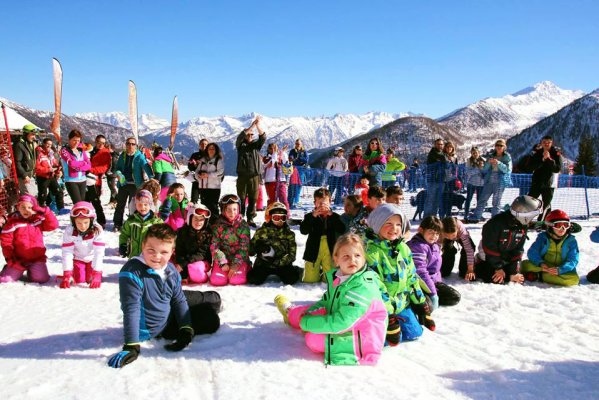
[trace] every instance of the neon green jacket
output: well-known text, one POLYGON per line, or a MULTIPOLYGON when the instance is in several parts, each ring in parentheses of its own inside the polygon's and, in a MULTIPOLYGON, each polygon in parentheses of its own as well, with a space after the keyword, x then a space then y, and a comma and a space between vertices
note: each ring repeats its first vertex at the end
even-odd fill
POLYGON ((129 250, 127 256, 130 258, 141 254, 141 245, 147 231, 151 225, 156 224, 163 223, 162 219, 155 215, 152 211, 144 218, 136 211, 134 214, 130 215, 123 225, 119 238, 119 246, 127 243, 129 250))
POLYGON ((394 157, 392 158, 387 158, 386 168, 382 176, 382 181, 395 181, 397 172, 402 171, 406 168, 405 164, 398 159, 394 157))

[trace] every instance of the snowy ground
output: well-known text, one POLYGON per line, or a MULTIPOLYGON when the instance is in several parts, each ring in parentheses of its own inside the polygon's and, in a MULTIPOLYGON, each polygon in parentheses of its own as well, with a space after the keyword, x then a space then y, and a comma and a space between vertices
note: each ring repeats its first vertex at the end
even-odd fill
MULTIPOLYGON (((17 283, 0 285, 0 399, 69 399, 139 398, 166 399, 360 399, 423 398, 452 399, 483 398, 556 399, 567 398, 590 399, 599 397, 599 312, 599 285, 588 284, 583 276, 599 262, 599 246, 590 242, 589 236, 597 222, 581 222, 583 229, 577 236, 581 250, 579 272, 582 284, 572 288, 556 288, 543 284, 508 285, 502 286, 462 282, 455 274, 447 281, 462 293, 461 304, 435 311, 436 332, 426 331, 418 341, 386 349, 377 367, 324 367, 322 356, 311 353, 304 345, 302 335, 284 325, 271 299, 281 291, 297 303, 317 300, 323 291, 323 285, 284 286, 273 280, 260 287, 227 287, 217 289, 223 298, 222 328, 212 336, 196 337, 191 347, 179 353, 168 353, 163 349, 164 341, 151 341, 143 345, 140 359, 119 371, 106 366, 107 358, 122 347, 122 315, 119 307, 117 274, 124 262, 117 254, 118 236, 108 231, 108 247, 105 265, 105 282, 98 291, 80 287, 60 291, 54 279, 46 285, 17 283)), ((51 275, 61 274, 60 247, 62 233, 60 229, 46 236, 51 275)), ((298 244, 297 262, 300 266, 306 238, 294 227, 298 244)), ((482 225, 470 226, 475 242, 479 241, 482 225)), ((234 178, 227 177, 224 192, 234 192, 234 178)), ((68 224, 68 216, 60 218, 61 228, 68 224)), ((194 290, 213 289, 205 285, 190 287, 194 290)))

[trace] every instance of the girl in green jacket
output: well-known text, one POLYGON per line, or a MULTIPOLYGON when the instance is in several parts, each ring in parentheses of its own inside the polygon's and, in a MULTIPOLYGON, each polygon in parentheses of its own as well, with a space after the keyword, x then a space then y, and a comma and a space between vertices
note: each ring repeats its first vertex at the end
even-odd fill
POLYGON ((275 303, 287 323, 306 332, 305 339, 307 345, 313 352, 324 353, 325 364, 340 365, 375 365, 384 346, 387 324, 387 314, 379 289, 379 281, 376 275, 365 267, 366 256, 362 241, 358 235, 349 233, 340 237, 334 246, 333 259, 337 268, 326 273, 327 290, 319 301, 310 306, 293 306, 284 295, 275 296, 275 303))

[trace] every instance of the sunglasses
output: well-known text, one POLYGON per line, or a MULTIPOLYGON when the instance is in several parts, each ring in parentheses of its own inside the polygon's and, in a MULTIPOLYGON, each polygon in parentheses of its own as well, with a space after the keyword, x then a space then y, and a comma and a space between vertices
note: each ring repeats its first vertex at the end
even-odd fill
POLYGON ((71 211, 71 217, 90 217, 92 216, 92 212, 90 209, 86 208, 76 208, 71 211))
POLYGON ((285 222, 287 220, 287 216, 283 214, 275 214, 271 216, 271 219, 276 222, 280 222, 281 221, 285 222))
POLYGON ((230 195, 226 195, 222 198, 220 202, 222 205, 226 205, 235 203, 239 204, 240 203, 240 199, 237 195, 231 194, 230 195))
POLYGON ((561 221, 563 222, 548 223, 548 225, 556 229, 569 229, 571 225, 571 223, 566 221, 561 221))
POLYGON ((207 219, 211 217, 211 212, 208 210, 207 210, 196 208, 194 211, 194 215, 203 217, 207 219))
POLYGON ((126 145, 129 146, 136 146, 136 143, 131 142, 127 142, 126 145))
POLYGON ((495 147, 499 147, 502 148, 506 146, 500 144, 496 144, 495 147))

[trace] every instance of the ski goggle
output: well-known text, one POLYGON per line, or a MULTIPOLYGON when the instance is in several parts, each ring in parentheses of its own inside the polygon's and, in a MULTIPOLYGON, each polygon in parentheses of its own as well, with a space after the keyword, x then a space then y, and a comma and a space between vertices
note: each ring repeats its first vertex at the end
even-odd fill
POLYGON ((208 210, 203 209, 199 208, 195 208, 197 209, 194 209, 194 215, 196 216, 200 216, 205 218, 208 219, 211 217, 211 212, 208 210))
POLYGON ((567 221, 559 221, 561 222, 549 223, 548 224, 548 225, 556 229, 560 229, 565 230, 563 229, 568 229, 571 227, 571 223, 567 221))
POLYGON ((226 205, 235 203, 240 204, 240 199, 237 195, 231 194, 227 195, 226 195, 220 200, 220 204, 222 205, 226 205))
POLYGON ((283 214, 273 214, 275 215, 271 215, 271 219, 276 222, 280 222, 281 221, 285 222, 287 220, 287 216, 283 214))
POLYGON ((80 208, 76 208, 71 211, 71 217, 92 217, 93 215, 93 211, 87 208, 82 207, 80 208))

